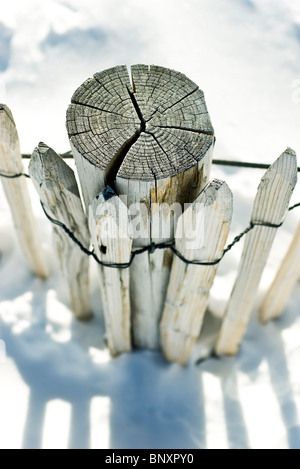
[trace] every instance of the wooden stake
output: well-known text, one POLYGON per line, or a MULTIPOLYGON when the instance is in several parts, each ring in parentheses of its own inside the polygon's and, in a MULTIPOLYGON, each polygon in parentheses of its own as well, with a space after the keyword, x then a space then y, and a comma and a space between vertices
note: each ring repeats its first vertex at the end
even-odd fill
MULTIPOLYGON (((188 360, 194 345, 200 333, 204 316, 208 302, 209 294, 217 269, 218 265, 209 266, 185 264, 179 257, 174 257, 164 310, 160 327, 162 351, 167 360, 176 362, 184 365, 188 360)), ((198 260, 213 261, 222 257, 223 250, 228 235, 232 214, 232 193, 225 182, 214 179, 205 187, 198 197, 179 219, 176 234, 176 248, 187 260, 198 260)))
MULTIPOLYGON (((82 205, 74 173, 72 169, 49 147, 41 142, 33 153, 30 161, 29 172, 35 187, 48 214, 56 220, 63 223, 75 236, 81 242, 85 248, 89 248, 89 242, 90 238, 85 214, 82 205)), ((68 284, 71 306, 76 318, 84 320, 89 319, 91 315, 88 274, 89 259, 61 228, 53 225, 54 238, 62 272, 66 279, 68 284)))
MULTIPOLYGON (((111 188, 107 187, 96 197, 92 203, 89 215, 89 225, 95 252, 98 258, 103 262, 120 264, 129 262, 131 257, 132 240, 130 236, 130 224, 128 218, 128 211, 126 207, 120 199, 111 188)), ((130 292, 129 287, 129 268, 122 269, 116 268, 106 267, 99 265, 100 279, 100 285, 105 319, 107 340, 110 351, 113 356, 130 350, 131 346, 130 292)))
MULTIPOLYGON (((126 66, 119 66, 96 74, 81 85, 74 94, 67 115, 67 128, 87 208, 96 195, 108 185, 119 195, 123 196, 131 218, 136 217, 134 204, 142 204, 138 237, 133 232, 133 249, 174 238, 174 219, 172 214, 169 224, 169 236, 164 236, 163 231, 156 226, 156 219, 162 219, 167 222, 160 205, 164 203, 171 205, 175 203, 183 204, 193 202, 207 181, 210 171, 214 141, 214 133, 206 107, 203 92, 183 74, 161 67, 141 65, 131 66, 131 81, 126 66)), ((153 254, 145 253, 135 258, 130 270, 130 281, 134 345, 138 347, 159 348, 158 326, 165 298, 172 259, 169 252, 158 251, 153 254)))
POLYGON ((279 317, 282 312, 287 301, 293 289, 299 278, 300 270, 300 224, 299 224, 289 248, 271 285, 260 308, 260 320, 264 323, 272 319, 279 317))
MULTIPOLYGON (((21 248, 27 260, 32 271, 41 278, 47 278, 48 271, 36 225, 32 210, 31 203, 25 178, 24 176, 12 179, 1 177, 5 194, 9 203, 16 231, 21 248)), ((19 174, 24 172, 20 150, 18 135, 11 111, 6 105, 0 104, 0 172, 7 173, 8 175, 19 174)))
MULTIPOLYGON (((252 309, 255 303, 260 280, 273 242, 276 234, 276 228, 261 226, 255 226, 247 236, 244 247, 236 281, 228 304, 218 340, 216 346, 216 354, 221 355, 225 354, 232 355, 236 354, 248 323, 252 309)), ((251 219, 253 223, 268 223, 278 225, 284 220, 288 209, 289 202, 297 180, 297 165, 295 152, 288 148, 267 171, 261 180, 254 203, 251 219)))

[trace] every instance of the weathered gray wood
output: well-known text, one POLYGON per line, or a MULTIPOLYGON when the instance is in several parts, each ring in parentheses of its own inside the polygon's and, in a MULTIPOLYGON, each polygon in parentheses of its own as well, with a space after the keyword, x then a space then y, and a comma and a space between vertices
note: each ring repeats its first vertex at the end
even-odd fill
MULTIPOLYGON (((120 195, 127 196, 126 204, 132 217, 132 204, 143 203, 148 211, 142 216, 143 235, 133 240, 133 249, 174 237, 174 221, 171 220, 170 235, 166 238, 159 232, 153 235, 155 216, 152 208, 155 203, 192 203, 206 183, 209 175, 214 143, 214 133, 206 107, 203 92, 183 74, 162 67, 141 65, 136 65, 131 68, 131 81, 126 66, 115 67, 96 74, 80 86, 73 96, 67 115, 67 128, 87 208, 98 193, 108 184, 120 195)), ((135 258, 130 270, 132 315, 134 344, 139 347, 158 348, 159 344, 158 325, 162 310, 170 271, 171 257, 168 252, 158 251, 153 254, 145 253, 135 258)))
MULTIPOLYGON (((89 225, 95 253, 100 261, 107 263, 120 264, 129 262, 131 257, 132 240, 130 236, 130 223, 128 217, 128 211, 126 206, 110 187, 106 187, 93 201, 89 213, 89 225)), ((112 355, 116 355, 131 350, 131 328, 130 305, 129 274, 129 268, 122 269, 107 267, 99 265, 100 283, 106 328, 106 333, 108 345, 112 355)))
MULTIPOLYGON (((208 304, 209 294, 217 269, 219 265, 207 266, 186 264, 176 256, 173 261, 167 295, 160 327, 162 348, 165 358, 170 361, 174 361, 183 365, 188 361, 194 345, 200 333, 205 312, 208 304)), ((214 179, 206 186, 194 202, 183 214, 179 219, 176 231, 176 248, 187 260, 198 260, 213 261, 221 258, 229 230, 232 214, 232 193, 225 182, 214 179)))
MULTIPOLYGON (((81 85, 72 97, 72 102, 67 113, 67 128, 71 143, 77 151, 75 157, 77 161, 78 157, 77 152, 95 167, 107 173, 107 178, 115 176, 142 181, 151 181, 175 176, 194 166, 196 162, 202 160, 214 141, 213 131, 206 107, 203 92, 183 74, 161 67, 137 65, 131 68, 133 84, 131 84, 126 66, 115 67, 96 74, 81 85)), ((93 172, 91 166, 87 166, 89 174, 93 172)), ((198 185, 196 180, 193 185, 198 185)))
MULTIPOLYGON (((224 354, 233 355, 237 353, 240 343, 245 332, 256 297, 260 281, 276 232, 275 228, 263 226, 256 226, 248 233, 245 243, 237 276, 227 308, 216 347, 216 353, 220 355, 224 354)), ((251 219, 253 223, 268 223, 278 225, 284 220, 288 209, 289 202, 297 180, 297 164, 295 152, 288 148, 270 167, 262 178, 254 203, 251 219)))
MULTIPOLYGON (((41 142, 31 156, 29 172, 35 187, 48 214, 55 219, 63 223, 75 236, 85 248, 89 248, 90 237, 87 225, 87 220, 82 205, 74 173, 72 169, 49 147, 41 142)), ((89 258, 60 227, 53 226, 54 238, 62 272, 68 284, 71 307, 76 317, 83 320, 91 318, 91 308, 90 304, 88 270, 89 264, 89 258)))
MULTIPOLYGON (((40 239, 38 233, 36 222, 33 215, 31 204, 26 181, 24 177, 9 179, 1 177, 1 180, 11 211, 16 231, 21 248, 31 269, 34 273, 42 278, 46 278, 48 274, 48 268, 44 256, 40 239)), ((6 173, 11 175, 15 174, 19 174, 24 172, 20 150, 19 140, 14 120, 11 111, 6 105, 0 104, 0 172, 6 173)))
POLYGON ((272 319, 274 319, 280 316, 291 293, 293 288, 299 279, 300 271, 300 225, 299 223, 295 234, 287 252, 267 293, 260 307, 260 320, 264 323, 272 319))

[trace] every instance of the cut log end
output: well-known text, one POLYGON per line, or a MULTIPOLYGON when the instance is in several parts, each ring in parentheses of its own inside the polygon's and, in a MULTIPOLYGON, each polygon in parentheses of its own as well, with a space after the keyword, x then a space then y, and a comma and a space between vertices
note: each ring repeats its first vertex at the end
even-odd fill
POLYGON ((214 133, 206 106, 203 93, 198 86, 182 74, 162 67, 139 65, 131 66, 132 86, 126 66, 115 67, 96 74, 81 85, 73 95, 71 104, 67 112, 67 128, 70 140, 79 154, 95 166, 106 171, 106 183, 110 184, 117 174, 121 178, 147 181, 171 177, 187 170, 203 158, 214 143, 214 133))

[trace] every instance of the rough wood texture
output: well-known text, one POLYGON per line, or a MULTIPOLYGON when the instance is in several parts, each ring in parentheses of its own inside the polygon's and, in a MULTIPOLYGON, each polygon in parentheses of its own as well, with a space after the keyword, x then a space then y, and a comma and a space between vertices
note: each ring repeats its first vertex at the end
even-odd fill
MULTIPOLYGON (((130 226, 127 208, 111 188, 107 187, 93 200, 89 214, 89 225, 92 236, 92 242, 94 246, 95 253, 100 260, 107 263, 128 263, 131 257, 132 241, 130 234, 130 226)), ((131 350, 131 329, 130 306, 129 275, 129 269, 117 269, 99 265, 100 279, 100 284, 106 328, 106 334, 109 348, 112 355, 116 355, 131 350)))
MULTIPOLYGON (((183 74, 162 67, 141 65, 131 66, 131 81, 126 66, 119 66, 96 74, 81 85, 74 94, 67 115, 67 128, 82 187, 87 208, 96 195, 102 191, 107 184, 119 195, 127 196, 127 200, 123 199, 130 211, 130 216, 134 216, 131 204, 143 203, 146 209, 141 218, 141 237, 134 236, 133 248, 174 238, 174 223, 171 219, 169 236, 165 238, 160 231, 154 234, 156 215, 164 216, 158 204, 188 203, 193 202, 207 181, 210 171, 214 138, 214 133, 206 107, 203 92, 183 74)), ((152 254, 146 253, 135 258, 130 270, 131 280, 131 300, 134 344, 139 347, 158 348, 159 344, 158 325, 165 297, 170 270, 171 260, 169 253, 156 252, 152 254)))
MULTIPOLYGON (((65 225, 85 247, 89 248, 90 238, 86 219, 73 170, 50 148, 41 142, 31 156, 29 172, 35 187, 48 214, 65 225)), ((76 317, 83 320, 91 318, 88 275, 89 259, 61 228, 54 226, 53 230, 56 247, 60 262, 62 272, 68 284, 71 307, 76 317)))
POLYGON ((266 322, 272 319, 279 317, 282 312, 287 301, 293 289, 299 278, 300 270, 300 225, 299 223, 295 234, 288 250, 270 287, 260 308, 260 319, 262 322, 266 322))
MULTIPOLYGON (((209 297, 209 293, 219 264, 212 266, 189 265, 182 262, 178 257, 174 257, 164 310, 160 326, 162 351, 167 360, 174 361, 183 365, 188 361, 191 351, 200 333, 209 297)), ((232 194, 225 182, 214 179, 207 185, 194 202, 179 219, 176 231, 176 249, 185 257, 190 260, 198 260, 213 261, 221 257, 228 234, 232 215, 232 194)))
POLYGON ((118 66, 96 74, 81 85, 72 97, 72 102, 67 113, 67 127, 70 140, 81 156, 102 171, 112 171, 120 177, 142 181, 150 181, 157 179, 169 178, 185 171, 203 158, 214 141, 213 130, 206 107, 203 93, 196 84, 191 81, 183 74, 161 67, 141 65, 131 66, 132 84, 126 66, 118 66))
MULTIPOLYGON (((5 194, 9 203, 20 246, 28 262, 31 269, 34 273, 42 278, 46 278, 48 274, 48 270, 44 256, 35 220, 33 214, 26 181, 24 177, 20 177, 12 179, 1 178, 5 194)), ((7 106, 0 104, 0 172, 11 174, 18 174, 24 172, 22 162, 18 136, 14 120, 11 112, 7 106)))
MULTIPOLYGON (((226 310, 219 337, 216 346, 216 353, 220 355, 225 354, 232 355, 236 354, 248 323, 252 309, 256 300, 256 296, 260 281, 276 232, 275 228, 260 226, 255 226, 251 232, 247 235, 235 284, 226 310)), ((286 215, 290 199, 297 180, 297 165, 295 152, 288 148, 266 172, 262 179, 255 199, 251 218, 252 222, 264 222, 277 225, 283 221, 286 215)))

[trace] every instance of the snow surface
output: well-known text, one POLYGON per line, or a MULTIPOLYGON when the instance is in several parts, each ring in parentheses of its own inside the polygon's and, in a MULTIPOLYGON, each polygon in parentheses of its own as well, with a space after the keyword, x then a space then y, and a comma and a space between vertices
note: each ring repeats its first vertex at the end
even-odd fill
MULTIPOLYGON (((158 353, 139 351, 111 360, 105 347, 103 320, 95 265, 91 264, 91 295, 95 318, 86 324, 75 321, 70 310, 65 285, 52 252, 50 224, 42 213, 36 193, 29 180, 30 193, 51 272, 49 279, 43 282, 31 275, 22 256, 14 231, 9 208, 0 188, 0 448, 300 448, 300 287, 296 286, 281 318, 263 327, 259 325, 255 310, 237 358, 210 359, 195 366, 196 360, 205 353, 206 342, 198 344, 187 367, 166 363, 158 353)), ((1 0, 0 31, 0 101, 7 103, 12 110, 17 124, 23 152, 31 152, 39 141, 44 141, 60 153, 69 149, 65 127, 65 112, 74 89, 95 72, 117 64, 154 63, 182 71, 203 88, 217 137, 215 157, 267 162, 273 162, 288 145, 300 153, 300 5, 293 0, 151 0, 76 0, 72 1, 1 0)), ((258 170, 227 169, 213 166, 212 176, 226 179, 234 195, 234 213, 230 239, 248 224, 252 203, 262 172, 258 170)), ((241 243, 224 258, 213 287, 210 308, 218 316, 222 315, 234 281, 242 247, 241 243)), ((262 280, 257 305, 271 281, 290 241, 299 219, 299 210, 291 213, 278 234, 262 280)), ((206 337, 213 337, 219 318, 207 316, 206 337)), ((297 185, 292 203, 300 200, 300 189, 297 185)))

